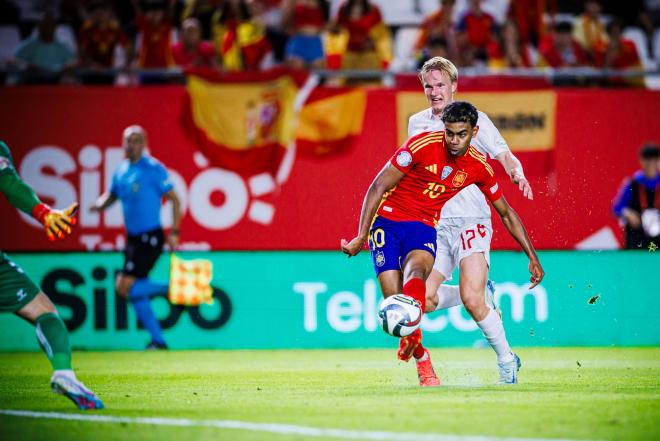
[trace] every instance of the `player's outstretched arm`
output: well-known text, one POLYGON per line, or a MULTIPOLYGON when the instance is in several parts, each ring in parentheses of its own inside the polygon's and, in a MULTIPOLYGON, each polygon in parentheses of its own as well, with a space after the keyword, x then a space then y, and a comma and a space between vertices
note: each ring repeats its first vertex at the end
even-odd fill
POLYGON ((519 217, 503 196, 493 202, 493 206, 497 211, 505 226, 511 235, 519 244, 529 259, 529 271, 531 275, 530 280, 531 284, 530 289, 539 284, 542 280, 545 274, 534 248, 523 224, 519 217))
POLYGON ((165 195, 165 197, 172 202, 172 226, 169 234, 167 238, 168 246, 169 244, 171 251, 175 250, 178 245, 179 241, 179 233, 180 229, 181 217, 180 201, 177 195, 173 190, 169 190, 165 195))
POLYGON ((350 257, 359 253, 363 247, 368 238, 369 230, 372 220, 385 193, 394 187, 394 186, 406 175, 388 162, 383 169, 378 174, 370 186, 364 199, 361 211, 358 234, 356 237, 349 242, 345 239, 341 239, 341 250, 350 257))
POLYGON ((76 222, 75 215, 78 209, 78 204, 76 201, 64 210, 53 209, 45 204, 40 204, 35 207, 33 211, 33 216, 42 223, 49 240, 53 241, 56 238, 62 239, 66 236, 71 234, 72 228, 76 222))
POLYGON ((533 200, 533 192, 531 187, 524 175, 522 165, 516 156, 510 151, 506 151, 497 155, 496 159, 500 162, 514 184, 518 185, 520 191, 522 191, 524 196, 530 200, 533 200))
POLYGON ((112 192, 106 192, 101 195, 89 209, 89 211, 93 212, 97 212, 102 211, 109 207, 118 199, 112 192))
POLYGON ((64 211, 53 209, 41 201, 36 195, 30 186, 22 180, 15 170, 11 161, 11 157, 9 155, 0 157, 3 160, 0 169, 0 192, 4 194, 11 205, 31 216, 42 224, 50 240, 61 239, 72 232, 72 227, 76 222, 73 216, 77 210, 78 204, 74 203, 64 211))

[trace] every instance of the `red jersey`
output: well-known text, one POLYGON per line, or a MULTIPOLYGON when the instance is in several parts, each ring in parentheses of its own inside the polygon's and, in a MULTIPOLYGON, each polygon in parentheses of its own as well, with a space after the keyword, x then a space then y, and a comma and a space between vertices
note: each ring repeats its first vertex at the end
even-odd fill
POLYGON ((494 171, 486 161, 486 157, 472 146, 461 157, 454 157, 447 152, 445 142, 445 132, 423 132, 411 138, 399 148, 391 158, 390 164, 406 174, 393 189, 385 195, 378 209, 377 214, 393 221, 419 221, 434 227, 439 219, 441 210, 445 203, 466 186, 475 183, 490 202, 498 200, 502 195, 494 175, 494 171))
POLYGON ((494 28, 494 20, 492 16, 484 12, 480 16, 469 11, 462 19, 459 23, 458 28, 459 30, 467 33, 467 38, 470 45, 480 49, 485 48, 491 38, 494 28))
POLYGON ((170 40, 172 25, 166 20, 156 24, 146 19, 145 15, 139 15, 136 19, 137 27, 141 34, 141 45, 139 55, 139 66, 143 68, 166 68, 173 64, 172 56, 170 46, 170 40))
POLYGON ((118 22, 113 20, 107 27, 101 27, 91 21, 87 21, 82 27, 80 31, 80 50, 85 53, 91 62, 110 68, 113 67, 114 48, 118 45, 126 47, 128 43, 128 39, 120 27, 118 22))
POLYGON ((214 46, 209 41, 201 41, 195 50, 188 52, 183 42, 180 41, 173 44, 171 49, 174 61, 178 65, 184 68, 199 67, 212 67, 214 64, 214 59, 216 55, 214 46))

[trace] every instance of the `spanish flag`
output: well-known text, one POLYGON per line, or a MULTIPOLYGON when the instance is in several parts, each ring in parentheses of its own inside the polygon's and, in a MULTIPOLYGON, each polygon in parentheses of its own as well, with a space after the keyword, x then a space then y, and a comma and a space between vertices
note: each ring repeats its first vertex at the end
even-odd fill
POLYGON ((184 260, 179 258, 175 255, 171 253, 170 262, 170 279, 168 299, 171 304, 190 306, 197 306, 202 303, 213 304, 213 289, 210 284, 212 279, 213 267, 211 261, 204 259, 184 260))
POLYGON ((299 121, 296 134, 296 144, 300 152, 318 156, 341 153, 351 148, 362 130, 366 104, 366 91, 362 88, 317 88, 312 91, 299 114, 299 121))
POLYGON ((221 56, 223 68, 228 71, 258 70, 262 61, 271 49, 270 43, 266 37, 265 27, 257 23, 247 22, 242 22, 237 24, 223 25, 218 24, 214 26, 214 34, 218 51, 221 56))
POLYGON ((206 73, 202 76, 193 74, 188 77, 187 98, 182 115, 182 124, 187 135, 214 165, 236 172, 246 177, 265 172, 276 174, 280 163, 295 134, 294 101, 304 77, 292 74, 283 69, 260 73, 206 73))

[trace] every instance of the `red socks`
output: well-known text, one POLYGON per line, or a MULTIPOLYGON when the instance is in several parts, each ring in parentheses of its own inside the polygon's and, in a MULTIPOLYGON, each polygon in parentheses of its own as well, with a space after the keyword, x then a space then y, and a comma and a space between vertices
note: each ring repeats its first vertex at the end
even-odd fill
MULTIPOLYGON (((421 304, 422 314, 425 310, 426 304, 426 300, 425 296, 426 290, 425 282, 421 279, 417 278, 413 278, 403 285, 403 294, 407 295, 413 298, 421 304)), ((425 350, 421 343, 421 329, 420 332, 420 342, 413 352, 413 356, 418 359, 423 356, 425 350)))
POLYGON ((426 289, 425 282, 421 279, 417 278, 413 278, 404 284, 403 289, 403 294, 407 295, 417 300, 420 304, 423 312, 425 311, 426 302, 425 295, 426 289))

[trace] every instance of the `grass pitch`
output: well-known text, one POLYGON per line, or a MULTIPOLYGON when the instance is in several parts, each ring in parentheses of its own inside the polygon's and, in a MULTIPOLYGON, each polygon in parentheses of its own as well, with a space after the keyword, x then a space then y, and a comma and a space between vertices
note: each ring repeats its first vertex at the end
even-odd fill
POLYGON ((0 415, 1 440, 159 440, 209 440, 396 439, 396 432, 435 434, 427 439, 478 440, 486 441, 510 437, 538 439, 660 440, 660 348, 578 348, 544 349, 523 348, 518 351, 523 363, 518 386, 494 386, 498 374, 491 349, 430 350, 443 387, 424 390, 418 386, 414 365, 395 361, 395 350, 279 351, 200 351, 76 353, 73 358, 80 379, 97 392, 108 408, 98 412, 78 412, 68 400, 48 390, 49 366, 44 356, 38 353, 0 354, 0 409, 16 409, 84 415, 135 417, 184 418, 192 420, 189 427, 137 423, 132 420, 112 422, 74 421, 0 415), (263 431, 267 422, 321 429, 343 429, 333 437, 294 431, 279 433, 263 431), (238 429, 193 425, 200 420, 238 421, 258 424, 238 429), (461 435, 456 439, 443 435, 461 435), (362 431, 387 433, 379 435, 362 431))

